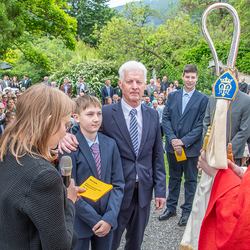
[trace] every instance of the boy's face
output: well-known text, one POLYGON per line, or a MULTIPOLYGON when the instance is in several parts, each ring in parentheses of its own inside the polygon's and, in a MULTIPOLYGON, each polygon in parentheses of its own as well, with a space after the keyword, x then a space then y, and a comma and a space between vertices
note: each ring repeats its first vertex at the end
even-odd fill
POLYGON ((102 121, 102 112, 101 108, 93 106, 90 106, 84 110, 79 114, 81 115, 75 114, 73 116, 74 118, 77 123, 79 123, 82 133, 86 136, 97 132, 99 129, 101 125, 102 121))

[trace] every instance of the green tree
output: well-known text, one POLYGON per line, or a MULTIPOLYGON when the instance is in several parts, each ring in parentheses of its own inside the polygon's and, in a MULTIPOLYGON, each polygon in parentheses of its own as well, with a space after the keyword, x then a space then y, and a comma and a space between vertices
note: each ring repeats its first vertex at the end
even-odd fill
POLYGON ((47 70, 50 68, 50 60, 41 53, 37 51, 33 45, 33 40, 46 34, 50 34, 53 38, 61 37, 65 45, 70 49, 74 49, 76 41, 75 40, 76 22, 73 18, 66 14, 64 10, 67 6, 65 0, 28 0, 24 1, 12 0, 2 0, 0 4, 0 41, 1 45, 0 50, 0 58, 4 59, 4 57, 9 48, 17 47, 22 52, 27 60, 33 63, 38 64, 47 70))
POLYGON ((92 45, 96 45, 97 40, 91 35, 96 28, 99 29, 107 23, 111 18, 117 14, 116 10, 109 8, 107 4, 108 0, 68 0, 67 2, 70 8, 67 12, 70 16, 74 17, 77 21, 77 36, 81 38, 84 42, 92 45))

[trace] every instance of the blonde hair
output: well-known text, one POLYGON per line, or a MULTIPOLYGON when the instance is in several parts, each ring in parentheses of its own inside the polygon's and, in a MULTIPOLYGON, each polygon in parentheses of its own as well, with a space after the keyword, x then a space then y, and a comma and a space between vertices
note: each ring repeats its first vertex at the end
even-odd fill
POLYGON ((73 112, 75 106, 73 101, 69 97, 59 90, 55 88, 49 87, 44 84, 35 84, 26 90, 19 98, 16 107, 16 115, 11 125, 11 126, 6 127, 2 138, 0 141, 0 150, 1 162, 6 153, 8 148, 18 161, 18 158, 23 156, 28 153, 40 156, 49 161, 54 159, 53 158, 50 153, 48 145, 49 140, 55 130, 58 131, 62 118, 73 112), (51 119, 47 119, 50 115, 51 119))
POLYGON ((81 112, 86 109, 90 106, 93 105, 95 107, 99 107, 101 110, 102 108, 100 101, 95 97, 90 95, 83 95, 85 96, 80 96, 76 101, 76 106, 75 111, 74 113, 78 114, 79 116, 81 112))

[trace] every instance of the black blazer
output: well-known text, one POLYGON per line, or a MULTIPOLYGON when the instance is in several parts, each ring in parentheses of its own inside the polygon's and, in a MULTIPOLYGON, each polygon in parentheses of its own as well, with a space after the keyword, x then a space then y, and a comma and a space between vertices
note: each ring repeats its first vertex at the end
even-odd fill
POLYGON ((48 162, 42 158, 37 156, 33 157, 27 154, 19 159, 21 166, 12 154, 8 153, 4 158, 4 162, 0 162, 1 175, 0 173, 0 212, 1 216, 0 231, 0 241, 1 249, 17 249, 21 250, 32 249, 72 249, 76 245, 77 239, 76 233, 73 230, 73 225, 75 210, 73 202, 67 198, 67 193, 66 189, 63 185, 61 178, 57 170, 48 162))

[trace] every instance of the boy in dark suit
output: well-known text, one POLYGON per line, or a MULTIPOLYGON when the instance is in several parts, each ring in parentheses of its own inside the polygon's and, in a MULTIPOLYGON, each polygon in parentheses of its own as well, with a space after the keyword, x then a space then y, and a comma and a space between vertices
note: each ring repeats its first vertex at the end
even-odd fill
POLYGON ((102 122, 102 113, 101 104, 95 96, 88 95, 77 98, 75 114, 73 116, 80 128, 76 134, 79 145, 76 151, 72 151, 69 155, 71 156, 73 165, 72 173, 72 177, 75 181, 76 185, 81 185, 89 176, 93 176, 98 179, 106 183, 113 185, 113 189, 96 202, 83 197, 79 201, 75 203, 76 211, 76 215, 74 224, 74 228, 77 233, 79 239, 77 245, 74 249, 79 250, 89 250, 89 244, 91 241, 92 249, 97 250, 109 250, 111 247, 113 231, 117 226, 117 218, 120 208, 123 196, 124 184, 124 180, 120 156, 116 142, 112 139, 104 135, 97 132, 102 122))

